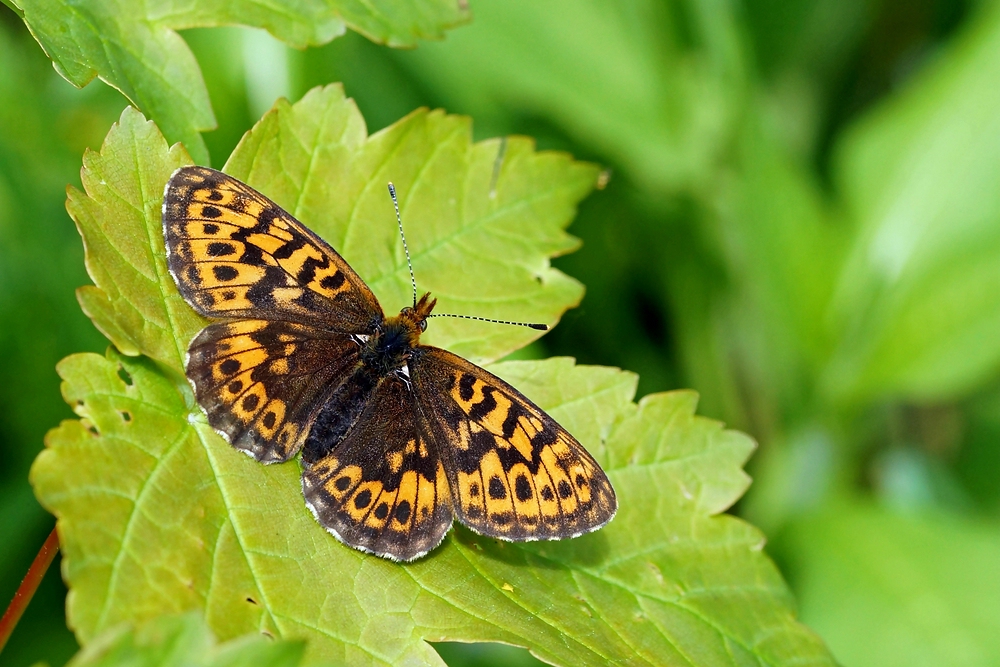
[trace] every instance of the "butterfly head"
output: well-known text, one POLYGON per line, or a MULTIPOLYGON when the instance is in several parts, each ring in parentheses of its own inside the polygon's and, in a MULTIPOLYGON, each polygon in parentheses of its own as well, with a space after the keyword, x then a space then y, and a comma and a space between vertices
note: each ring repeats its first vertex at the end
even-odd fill
POLYGON ((416 303, 414 307, 407 307, 401 310, 399 317, 402 320, 412 324, 413 327, 420 332, 425 331, 427 326, 427 319, 430 315, 436 304, 437 300, 430 298, 430 292, 423 295, 416 303))

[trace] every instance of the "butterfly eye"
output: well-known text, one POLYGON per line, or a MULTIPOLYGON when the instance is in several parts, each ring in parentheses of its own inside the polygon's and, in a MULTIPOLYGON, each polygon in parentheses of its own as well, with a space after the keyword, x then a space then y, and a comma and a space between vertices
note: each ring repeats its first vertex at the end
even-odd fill
POLYGON ((427 325, 427 320, 425 319, 426 320, 421 320, 419 325, 420 327, 421 332, 426 331, 427 325))

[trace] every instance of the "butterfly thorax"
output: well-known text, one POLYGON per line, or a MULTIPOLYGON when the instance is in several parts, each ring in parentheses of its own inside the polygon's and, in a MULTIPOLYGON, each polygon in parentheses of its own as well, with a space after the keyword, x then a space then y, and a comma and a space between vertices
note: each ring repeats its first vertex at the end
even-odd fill
POLYGON ((420 334, 426 329, 426 320, 436 304, 436 300, 431 300, 429 293, 420 298, 415 307, 403 308, 398 315, 387 318, 377 325, 374 332, 364 343, 360 354, 362 363, 377 376, 384 376, 404 366, 412 351, 419 343, 420 334))

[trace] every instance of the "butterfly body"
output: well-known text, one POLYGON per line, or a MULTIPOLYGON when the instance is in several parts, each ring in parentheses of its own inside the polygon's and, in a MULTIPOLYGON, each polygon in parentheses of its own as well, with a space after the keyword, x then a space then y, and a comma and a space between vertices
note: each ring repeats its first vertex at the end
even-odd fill
POLYGON ((409 363, 419 357, 419 336, 426 327, 426 319, 437 302, 429 300, 429 295, 425 295, 414 308, 406 307, 397 316, 374 322, 371 326, 372 334, 352 336, 358 347, 358 362, 347 381, 335 388, 316 417, 303 448, 303 463, 308 466, 327 456, 340 442, 354 424, 373 393, 384 382, 395 382, 410 386, 409 363))
POLYGON ((436 302, 428 296, 387 318, 372 291, 334 249, 269 199, 234 178, 208 168, 184 166, 172 175, 165 188, 163 214, 168 266, 182 296, 199 313, 214 320, 190 343, 185 371, 210 425, 235 447, 264 463, 285 462, 301 452, 303 495, 320 524, 347 545, 391 559, 410 561, 438 546, 456 519, 480 534, 515 541, 572 537, 597 529, 613 518, 617 505, 613 489, 600 467, 572 435, 504 380, 446 350, 419 343, 436 302))

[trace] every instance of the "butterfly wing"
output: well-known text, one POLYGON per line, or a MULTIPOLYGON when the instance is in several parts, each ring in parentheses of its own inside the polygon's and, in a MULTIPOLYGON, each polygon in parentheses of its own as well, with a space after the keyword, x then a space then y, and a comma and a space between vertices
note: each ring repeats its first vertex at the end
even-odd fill
POLYGON ((458 356, 441 349, 420 346, 409 365, 417 403, 437 443, 448 474, 456 519, 480 534, 513 541, 568 538, 598 529, 612 519, 618 507, 614 491, 601 467, 569 432, 505 381, 458 356))
POLYGON ((192 342, 188 353, 187 374, 195 389, 197 401, 206 412, 210 425, 223 435, 231 444, 262 462, 269 463, 288 460, 302 447, 315 414, 322 405, 326 396, 349 379, 359 364, 359 345, 345 334, 323 332, 306 325, 289 322, 258 320, 241 320, 213 324, 205 328, 192 342))
POLYGON ((169 180, 164 193, 163 220, 169 268, 184 299, 205 317, 254 318, 300 322, 335 331, 366 333, 374 318, 383 316, 377 300, 365 283, 333 248, 262 194, 230 176, 205 167, 190 166, 178 169, 169 180))
MULTIPOLYGON (((408 561, 420 557, 438 545, 449 530, 453 520, 451 494, 443 463, 419 418, 411 390, 401 378, 391 376, 382 380, 372 392, 360 415, 339 443, 329 443, 330 450, 312 462, 304 455, 302 484, 306 502, 322 526, 347 545, 395 560, 408 561)), ((317 423, 325 420, 322 414, 317 416, 317 423)))

